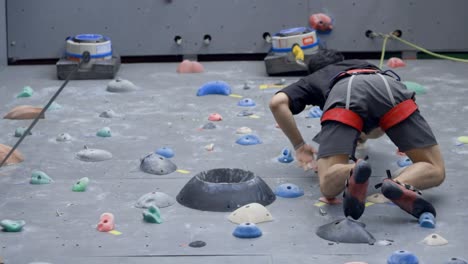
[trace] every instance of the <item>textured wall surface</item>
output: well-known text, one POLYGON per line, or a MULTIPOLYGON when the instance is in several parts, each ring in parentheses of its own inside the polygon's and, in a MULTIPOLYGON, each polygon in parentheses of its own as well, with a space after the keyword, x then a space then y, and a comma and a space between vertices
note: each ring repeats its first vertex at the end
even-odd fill
MULTIPOLYGON (((327 13, 333 18, 335 27, 331 34, 320 36, 324 45, 347 52, 380 51, 382 43, 380 39, 373 40, 366 38, 364 32, 369 29, 386 33, 399 29, 403 32, 403 37, 434 51, 468 51, 468 40, 464 27, 468 22, 464 13, 468 6, 468 1, 456 0, 445 2, 430 0, 397 1, 369 0, 350 1, 328 0, 296 0, 282 1, 260 0, 229 1, 209 0, 175 1, 159 0, 79 1, 47 0, 36 1, 22 0, 7 0, 8 37, 9 42, 8 56, 20 59, 56 58, 63 53, 64 39, 68 36, 83 33, 97 33, 109 36, 113 41, 115 49, 123 56, 158 55, 262 53, 268 51, 270 46, 262 37, 265 32, 275 33, 282 29, 293 27, 307 26, 309 15, 315 13, 327 13), (202 38, 206 35, 211 35, 212 41, 210 45, 205 45, 202 38), (181 36, 183 41, 179 47, 174 41, 175 36, 181 36)), ((398 43, 390 42, 387 50, 409 50, 411 49, 398 43)))
POLYGON ((6 44, 7 46, 6 31, 6 15, 5 4, 5 0, 0 0, 0 70, 2 70, 7 63, 7 51, 6 44))

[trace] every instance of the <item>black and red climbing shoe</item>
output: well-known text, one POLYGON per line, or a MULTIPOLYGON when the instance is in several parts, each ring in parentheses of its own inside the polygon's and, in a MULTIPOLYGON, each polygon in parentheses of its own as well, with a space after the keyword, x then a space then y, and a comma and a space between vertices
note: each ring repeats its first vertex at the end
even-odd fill
POLYGON ((368 180, 371 174, 371 167, 369 163, 364 160, 360 159, 356 161, 356 162, 354 167, 351 172, 349 177, 346 182, 346 186, 345 190, 343 194, 343 207, 344 213, 346 217, 350 216, 356 220, 360 218, 364 211, 365 207, 365 202, 367 194, 367 190, 369 181, 368 180))
POLYGON ((422 197, 421 192, 410 185, 401 183, 392 179, 389 171, 387 171, 388 178, 384 179, 382 183, 377 185, 376 188, 381 187, 381 191, 383 195, 397 205, 402 209, 408 213, 419 219, 422 214, 426 212, 432 213, 435 218, 436 214, 435 209, 430 202, 427 201, 422 197))

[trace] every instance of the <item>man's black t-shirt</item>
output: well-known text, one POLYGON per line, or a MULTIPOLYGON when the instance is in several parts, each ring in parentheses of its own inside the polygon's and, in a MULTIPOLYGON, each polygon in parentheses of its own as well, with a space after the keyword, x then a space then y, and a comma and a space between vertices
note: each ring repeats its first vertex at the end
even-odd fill
POLYGON ((352 69, 378 69, 378 67, 363 60, 346 60, 329 65, 305 77, 278 92, 284 92, 290 99, 289 107, 292 113, 297 114, 303 111, 306 105, 314 105, 319 106, 322 110, 329 93, 331 89, 330 85, 333 78, 337 76, 341 72, 352 69))

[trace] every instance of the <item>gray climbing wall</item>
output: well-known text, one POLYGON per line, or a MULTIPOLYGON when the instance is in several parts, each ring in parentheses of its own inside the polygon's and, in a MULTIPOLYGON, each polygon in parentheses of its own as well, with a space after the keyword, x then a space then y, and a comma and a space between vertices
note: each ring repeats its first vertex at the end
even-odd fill
POLYGON ((6 17, 5 0, 0 0, 0 71, 4 68, 7 63, 7 50, 6 45, 7 41, 6 36, 6 17))
MULTIPOLYGON (((390 1, 361 0, 357 1, 323 0, 300 0, 280 1, 262 0, 240 1, 195 0, 191 1, 156 1, 152 0, 136 1, 127 0, 115 1, 94 1, 90 0, 74 1, 48 0, 35 1, 23 0, 7 0, 8 34, 9 44, 8 57, 22 59, 57 58, 62 54, 64 40, 67 36, 82 33, 98 33, 110 36, 117 51, 124 56, 195 54, 212 54, 263 53, 268 51, 270 46, 262 37, 264 32, 274 33, 284 28, 307 26, 309 14, 322 12, 331 15, 335 23, 335 30, 330 34, 321 36, 322 41, 327 47, 353 52, 380 51, 382 41, 367 39, 363 33, 368 29, 387 33, 399 28, 403 33, 403 37, 434 51, 468 51, 468 37, 465 33, 464 25, 468 24, 468 19, 465 15, 468 5, 468 1, 454 0, 447 2, 432 0, 390 1), (203 35, 211 35, 212 41, 209 46, 203 44, 203 35), (174 41, 175 36, 181 36, 183 41, 179 47, 174 41)), ((397 43, 389 43, 388 50, 408 50, 409 48, 397 43)))

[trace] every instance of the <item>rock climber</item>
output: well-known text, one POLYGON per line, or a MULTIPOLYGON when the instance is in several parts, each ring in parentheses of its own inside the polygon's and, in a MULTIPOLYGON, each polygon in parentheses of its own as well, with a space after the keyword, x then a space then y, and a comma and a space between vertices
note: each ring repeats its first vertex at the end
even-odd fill
POLYGON ((317 170, 321 193, 328 199, 333 199, 343 191, 343 207, 345 216, 357 219, 363 214, 369 179, 372 172, 369 162, 364 159, 355 160, 354 156, 357 145, 370 138, 376 138, 386 134, 397 147, 411 159, 412 164, 394 179, 388 178, 383 180, 380 187, 383 195, 392 201, 405 211, 417 218, 425 212, 431 213, 435 216, 436 212, 431 203, 423 198, 419 190, 428 189, 439 185, 445 180, 445 167, 439 146, 431 129, 421 114, 415 102, 415 93, 407 89, 396 74, 390 71, 383 71, 376 66, 364 60, 344 60, 344 56, 339 51, 322 49, 315 54, 311 55, 308 64, 309 75, 277 92, 270 101, 270 108, 279 126, 294 147, 296 158, 300 166, 306 169, 313 168, 317 170), (321 118, 321 130, 313 139, 318 145, 318 151, 305 141, 295 122, 294 116, 304 110, 307 105, 319 106, 324 112, 321 118), (350 158, 356 162, 349 163, 350 158))

